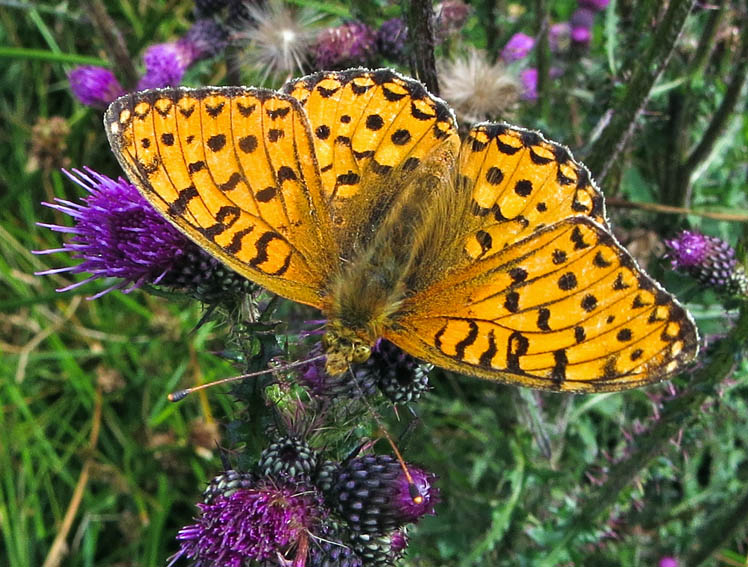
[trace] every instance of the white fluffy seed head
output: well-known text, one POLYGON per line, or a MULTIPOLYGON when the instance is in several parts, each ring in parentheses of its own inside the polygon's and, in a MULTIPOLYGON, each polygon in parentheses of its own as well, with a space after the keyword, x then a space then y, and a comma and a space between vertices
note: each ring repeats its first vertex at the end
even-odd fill
POLYGON ((284 81, 303 72, 303 66, 307 60, 318 31, 315 24, 321 15, 306 8, 296 9, 283 4, 280 0, 271 0, 262 4, 248 4, 247 9, 249 16, 247 25, 234 33, 234 38, 237 43, 246 45, 242 53, 243 63, 261 73, 260 83, 264 84, 270 79, 275 83, 284 81))
POLYGON ((437 62, 441 96, 454 108, 461 123, 473 123, 487 120, 508 119, 520 98, 522 88, 518 78, 500 61, 490 62, 484 52, 471 48, 468 52, 451 60, 441 60, 437 62))

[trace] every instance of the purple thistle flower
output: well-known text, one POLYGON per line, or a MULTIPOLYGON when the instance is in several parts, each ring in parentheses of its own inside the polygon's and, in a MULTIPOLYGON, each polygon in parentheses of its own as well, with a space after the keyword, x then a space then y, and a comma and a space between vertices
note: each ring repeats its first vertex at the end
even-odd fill
POLYGON ((69 73, 68 77, 72 92, 80 102, 88 106, 103 108, 125 92, 113 73, 108 69, 95 66, 80 66, 75 68, 69 73))
POLYGON ((595 18, 595 13, 589 9, 579 8, 572 15, 569 21, 569 23, 572 29, 577 28, 583 28, 590 29, 594 26, 595 18))
POLYGON ((143 59, 147 70, 138 83, 138 90, 154 88, 162 88, 168 86, 175 86, 180 84, 186 70, 196 57, 196 51, 193 45, 188 42, 177 41, 152 45, 145 51, 143 59))
POLYGON ((679 567, 679 561, 674 557, 669 556, 665 556, 660 559, 658 563, 658 567, 679 567))
POLYGON ((730 293, 748 294, 748 278, 743 267, 738 264, 735 249, 722 239, 713 236, 709 236, 693 231, 683 231, 674 238, 664 241, 668 249, 666 257, 670 259, 673 269, 686 272, 704 285, 724 290, 730 293))
POLYGON ((346 520, 351 530, 362 533, 377 534, 385 534, 408 523, 416 522, 425 514, 434 514, 434 506, 439 500, 439 489, 434 486, 437 476, 413 465, 407 465, 412 479, 411 485, 399 462, 389 455, 370 455, 355 458, 343 463, 336 473, 329 496, 331 502, 346 520))
POLYGON ((402 18, 396 17, 383 22, 377 32, 377 45, 380 53, 386 57, 397 60, 402 57, 407 39, 408 30, 407 26, 402 18))
POLYGON ((601 11, 605 9, 608 5, 610 0, 579 0, 580 7, 595 11, 601 11))
POLYGON ((588 46, 591 40, 592 34, 589 28, 580 27, 572 28, 570 37, 572 41, 575 45, 584 47, 588 46))
POLYGON ((535 101, 538 97, 537 87, 538 81, 538 70, 535 68, 530 68, 523 70, 520 74, 520 79, 524 88, 522 98, 529 101, 535 101))
POLYGON ((290 553, 295 553, 296 548, 306 550, 306 545, 299 545, 319 522, 323 515, 321 500, 315 491, 302 485, 277 486, 271 483, 259 483, 253 488, 240 489, 229 495, 216 497, 211 504, 201 503, 196 504, 200 511, 195 523, 182 528, 178 533, 181 549, 171 560, 171 565, 182 556, 195 560, 195 567, 244 567, 251 561, 261 561, 283 557, 290 553))
POLYGON ((668 254, 671 260, 672 268, 676 270, 681 269, 685 269, 697 266, 703 262, 707 256, 709 249, 709 237, 697 232, 685 230, 681 232, 676 238, 669 240, 665 240, 665 244, 671 250, 668 254))
POLYGON ((525 58, 533 48, 535 44, 535 39, 523 33, 520 32, 513 35, 506 44, 502 51, 502 59, 508 63, 518 61, 525 58))
POLYGON ((317 66, 323 69, 332 69, 355 65, 362 65, 369 62, 376 49, 376 34, 370 27, 360 21, 351 21, 340 26, 323 30, 317 37, 315 59, 317 66))
POLYGON ((80 204, 58 198, 56 204, 43 203, 74 218, 75 226, 71 227, 39 223, 43 227, 73 235, 61 248, 34 252, 38 254, 65 252, 82 262, 76 266, 45 270, 36 275, 43 275, 67 272, 76 273, 88 272, 93 275, 81 281, 57 290, 63 292, 76 288, 94 279, 111 277, 122 278, 119 282, 94 295, 91 299, 97 298, 114 289, 121 289, 126 293, 146 283, 158 284, 184 255, 195 250, 196 246, 163 218, 140 194, 134 185, 121 178, 115 181, 88 168, 63 172, 89 193, 80 204))

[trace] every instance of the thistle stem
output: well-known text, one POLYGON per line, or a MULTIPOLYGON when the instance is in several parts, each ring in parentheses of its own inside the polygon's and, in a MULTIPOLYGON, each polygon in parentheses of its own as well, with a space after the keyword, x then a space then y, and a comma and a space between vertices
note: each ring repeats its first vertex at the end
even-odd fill
POLYGON ((697 0, 673 0, 669 5, 667 10, 656 30, 649 46, 639 62, 634 65, 634 71, 617 110, 594 144, 588 157, 585 162, 599 183, 603 181, 625 147, 634 131, 638 116, 646 104, 651 90, 667 64, 687 18, 697 0))
POLYGON ((411 0, 408 9, 408 24, 410 41, 412 50, 411 61, 411 70, 419 80, 424 83, 431 93, 438 95, 439 89, 434 50, 435 42, 432 0, 411 0))

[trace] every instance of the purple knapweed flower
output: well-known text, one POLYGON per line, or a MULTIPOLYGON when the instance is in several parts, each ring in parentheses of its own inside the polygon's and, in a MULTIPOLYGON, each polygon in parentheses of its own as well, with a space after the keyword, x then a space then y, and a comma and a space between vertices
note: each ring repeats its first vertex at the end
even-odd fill
POLYGON ((358 21, 351 21, 340 26, 323 30, 317 37, 315 53, 315 60, 318 67, 322 69, 333 69, 356 65, 363 65, 370 61, 376 49, 377 38, 375 32, 367 25, 358 21))
POLYGON ((342 464, 336 473, 328 496, 329 502, 335 506, 352 531, 373 534, 386 534, 408 523, 416 522, 425 514, 434 514, 434 506, 439 500, 439 489, 434 485, 437 476, 413 465, 406 465, 413 483, 410 483, 399 462, 389 455, 369 455, 354 458, 342 464))
POLYGON ((679 561, 674 557, 669 556, 665 556, 660 559, 658 563, 658 567, 679 567, 679 561))
POLYGON ((68 77, 72 92, 80 102, 88 106, 103 108, 125 92, 113 73, 108 69, 95 66, 80 66, 75 68, 69 73, 68 77))
POLYGON ((538 97, 537 87, 538 83, 538 70, 535 68, 529 68, 524 70, 520 74, 520 79, 524 89, 522 96, 523 99, 530 101, 535 101, 538 97))
POLYGON ((58 232, 72 234, 71 238, 60 248, 34 252, 40 254, 64 252, 81 261, 78 265, 42 271, 37 275, 46 275, 66 272, 91 274, 88 278, 57 290, 61 292, 71 290, 95 279, 115 277, 121 280, 93 296, 97 298, 114 289, 120 289, 127 292, 146 283, 158 284, 178 262, 183 255, 193 252, 197 247, 161 216, 140 194, 134 185, 121 178, 114 180, 89 169, 63 171, 71 180, 88 191, 81 204, 57 198, 55 204, 43 203, 47 206, 71 216, 76 223, 71 227, 40 223, 38 224, 58 232))
POLYGON ((605 9, 608 5, 610 0, 579 0, 579 5, 580 7, 595 11, 601 11, 605 9))
POLYGON ((183 556, 193 560, 195 567, 244 567, 252 561, 278 560, 279 558, 292 559, 297 552, 306 552, 310 544, 307 540, 304 545, 300 544, 318 524, 324 515, 320 497, 313 489, 302 485, 277 485, 267 481, 259 481, 255 487, 239 489, 227 496, 217 496, 210 504, 197 503, 200 512, 194 523, 183 528, 178 533, 181 549, 171 560, 170 565, 183 556))
POLYGON ((508 63, 514 62, 525 58, 533 48, 535 44, 534 38, 523 33, 520 32, 513 35, 506 44, 502 51, 502 59, 508 63))
POLYGON ((672 268, 687 273, 706 286, 724 290, 730 293, 739 293, 744 295, 748 293, 748 278, 743 267, 738 264, 735 249, 723 240, 717 237, 704 235, 698 232, 685 230, 678 234, 675 238, 664 241, 668 249, 666 256, 671 262, 672 268))

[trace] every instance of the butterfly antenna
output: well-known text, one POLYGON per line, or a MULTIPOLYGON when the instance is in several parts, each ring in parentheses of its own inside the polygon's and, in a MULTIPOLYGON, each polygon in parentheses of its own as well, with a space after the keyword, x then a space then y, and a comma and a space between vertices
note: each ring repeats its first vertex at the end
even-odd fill
POLYGON ((194 392, 218 385, 228 383, 262 375, 278 371, 283 371, 295 368, 323 359, 327 355, 319 355, 314 357, 294 362, 289 364, 250 373, 229 377, 190 388, 180 390, 170 393, 167 397, 170 402, 177 402, 182 400, 190 394, 194 392))
MULTIPOLYGON (((387 440, 392 449, 408 483, 409 494, 414 504, 421 504, 423 501, 423 497, 415 484, 408 468, 398 448, 382 421, 377 411, 371 406, 357 382, 356 384, 361 398, 369 410, 383 435, 387 440)), ((349 364, 349 372, 354 376, 352 369, 349 364)))

